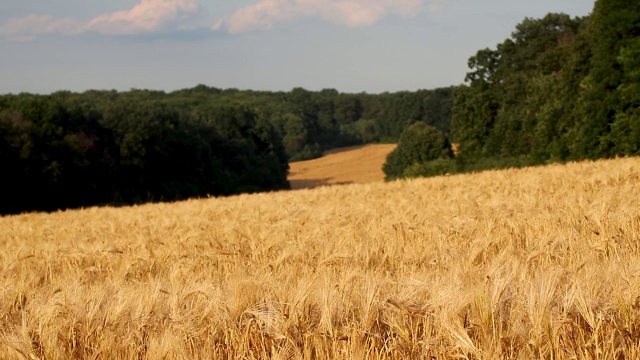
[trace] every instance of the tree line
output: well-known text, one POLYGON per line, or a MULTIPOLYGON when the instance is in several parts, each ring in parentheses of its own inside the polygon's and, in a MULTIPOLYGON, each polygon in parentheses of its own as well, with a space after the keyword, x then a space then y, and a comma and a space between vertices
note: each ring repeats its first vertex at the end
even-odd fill
POLYGON ((407 125, 416 121, 423 121, 449 133, 453 88, 382 94, 343 94, 331 89, 315 92, 297 88, 289 92, 266 92, 220 89, 200 85, 193 88, 167 93, 161 91, 133 90, 125 92, 92 90, 82 93, 62 91, 47 95, 21 94, 0 96, 0 168, 4 169, 0 181, 0 214, 37 210, 52 210, 104 204, 132 204, 150 201, 169 201, 198 197, 287 189, 288 162, 320 156, 325 149, 374 142, 394 142, 407 125))
POLYGON ((47 210, 103 204, 122 204, 287 189, 288 162, 318 157, 327 149, 366 143, 398 142, 398 148, 390 154, 383 169, 388 179, 410 176, 421 176, 606 157, 640 154, 640 5, 622 0, 598 0, 588 17, 573 17, 563 14, 549 14, 541 19, 525 18, 508 38, 493 49, 482 49, 469 59, 465 84, 449 88, 377 94, 344 94, 332 89, 313 92, 298 87, 286 93, 215 88, 202 85, 173 92, 143 90, 115 91, 58 92, 48 95, 21 94, 0 96, 0 213, 47 210))
MULTIPOLYGON (((565 14, 550 14, 540 19, 527 18, 518 25, 510 37, 492 49, 482 49, 469 59, 466 83, 455 88, 450 129, 450 139, 457 144, 459 153, 454 160, 446 150, 441 157, 420 160, 415 141, 404 144, 401 137, 398 152, 413 154, 410 161, 405 159, 410 155, 391 154, 384 168, 388 179, 406 176, 432 175, 479 170, 490 168, 533 165, 568 161, 636 155, 640 155, 640 3, 621 0, 597 0, 590 16, 573 18, 565 14)), ((426 136, 423 141, 435 141, 426 136)))

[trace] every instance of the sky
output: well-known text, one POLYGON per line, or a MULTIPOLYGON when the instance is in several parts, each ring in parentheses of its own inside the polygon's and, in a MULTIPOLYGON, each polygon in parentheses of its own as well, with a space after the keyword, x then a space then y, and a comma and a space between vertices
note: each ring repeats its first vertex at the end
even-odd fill
POLYGON ((329 88, 352 93, 375 93, 437 88, 463 83, 469 58, 479 50, 503 42, 525 17, 540 18, 550 12, 561 12, 574 16, 586 16, 593 10, 593 0, 221 0, 1 0, 0 8, 0 94, 25 92, 49 93, 61 90, 80 92, 91 89, 127 91, 134 88, 172 91, 202 84, 213 87, 276 91, 289 91, 296 86, 315 91, 329 88))

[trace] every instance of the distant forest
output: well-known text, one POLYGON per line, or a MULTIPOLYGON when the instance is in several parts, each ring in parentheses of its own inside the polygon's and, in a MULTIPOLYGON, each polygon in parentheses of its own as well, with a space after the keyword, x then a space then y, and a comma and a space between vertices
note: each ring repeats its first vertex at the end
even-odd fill
POLYGON ((20 94, 0 96, 0 167, 4 175, 0 177, 0 214, 37 210, 52 210, 103 204, 132 204, 153 201, 171 201, 195 197, 228 195, 240 193, 287 189, 288 162, 319 157, 325 149, 374 142, 395 142, 402 131, 412 122, 423 121, 448 134, 451 115, 453 88, 373 95, 365 94, 342 94, 333 89, 313 92, 298 88, 288 92, 268 92, 225 90, 200 85, 193 88, 167 93, 161 91, 133 90, 127 92, 105 91, 88 91, 80 94, 62 91, 47 95, 20 94))
POLYGON ((541 19, 526 18, 506 40, 493 49, 482 49, 469 59, 470 70, 462 86, 429 90, 376 94, 346 94, 330 89, 314 92, 299 88, 286 92, 266 92, 219 89, 202 85, 169 93, 148 90, 67 92, 62 91, 47 95, 20 94, 0 96, 0 214, 39 210, 51 210, 105 204, 128 204, 287 189, 288 162, 319 157, 323 150, 350 145, 381 142, 399 142, 398 149, 389 155, 385 169, 388 179, 410 176, 425 176, 493 168, 640 154, 640 3, 626 0, 597 0, 591 16, 574 18, 564 14, 549 14, 541 19))

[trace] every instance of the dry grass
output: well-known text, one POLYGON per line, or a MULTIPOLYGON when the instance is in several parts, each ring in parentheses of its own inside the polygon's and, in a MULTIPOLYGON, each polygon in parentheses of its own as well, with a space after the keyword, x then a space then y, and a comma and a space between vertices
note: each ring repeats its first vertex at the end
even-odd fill
POLYGON ((368 145, 337 149, 325 153, 323 157, 316 159, 291 163, 289 180, 293 189, 312 188, 324 185, 381 182, 385 180, 382 168, 388 154, 396 148, 397 144, 372 144, 368 145))
POLYGON ((341 186, 116 209, 98 208, 50 214, 37 214, 0 218, 0 358, 5 359, 196 359, 406 359, 638 359, 640 349, 640 159, 616 160, 405 181, 341 186))

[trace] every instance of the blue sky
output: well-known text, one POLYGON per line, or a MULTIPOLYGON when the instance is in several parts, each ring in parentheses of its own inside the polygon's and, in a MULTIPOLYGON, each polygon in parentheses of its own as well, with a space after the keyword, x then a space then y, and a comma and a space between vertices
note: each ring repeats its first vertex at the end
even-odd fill
POLYGON ((22 0, 0 2, 0 93, 36 92, 47 93, 59 90, 83 91, 89 89, 150 89, 170 91, 202 84, 223 88, 286 91, 299 86, 313 91, 331 87, 342 92, 363 92, 375 93, 434 88, 462 83, 467 69, 467 59, 480 49, 493 46, 504 40, 525 17, 539 18, 550 12, 563 12, 573 16, 589 15, 595 2, 589 0, 222 0, 22 0))

